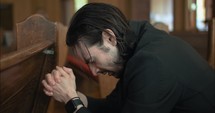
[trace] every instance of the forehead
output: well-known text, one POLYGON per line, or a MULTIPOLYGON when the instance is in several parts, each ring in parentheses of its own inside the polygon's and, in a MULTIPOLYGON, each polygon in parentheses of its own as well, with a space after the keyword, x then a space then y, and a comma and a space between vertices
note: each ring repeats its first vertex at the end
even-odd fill
POLYGON ((85 54, 87 54, 85 53, 90 54, 91 49, 92 50, 96 50, 100 48, 101 44, 99 43, 97 43, 93 45, 89 45, 86 43, 84 42, 86 41, 81 40, 77 41, 77 42, 73 47, 73 52, 74 50, 77 55, 85 54))

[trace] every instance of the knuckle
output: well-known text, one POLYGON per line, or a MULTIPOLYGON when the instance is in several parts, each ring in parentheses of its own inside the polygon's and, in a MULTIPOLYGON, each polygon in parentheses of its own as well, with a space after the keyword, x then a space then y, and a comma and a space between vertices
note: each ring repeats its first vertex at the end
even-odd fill
POLYGON ((73 69, 71 68, 69 68, 72 73, 73 71, 73 69))
POLYGON ((55 71, 55 74, 58 78, 60 75, 59 71, 55 71))
POLYGON ((51 73, 52 73, 53 76, 55 73, 55 69, 53 69, 51 73))
POLYGON ((46 81, 44 80, 42 80, 43 87, 44 86, 46 85, 46 81))
POLYGON ((45 90, 43 90, 46 95, 51 96, 49 92, 48 91, 44 89, 45 90))
POLYGON ((48 73, 45 75, 46 79, 48 79, 51 75, 52 74, 48 73))
POLYGON ((54 75, 58 74, 58 72, 55 68, 52 72, 53 76, 54 75))

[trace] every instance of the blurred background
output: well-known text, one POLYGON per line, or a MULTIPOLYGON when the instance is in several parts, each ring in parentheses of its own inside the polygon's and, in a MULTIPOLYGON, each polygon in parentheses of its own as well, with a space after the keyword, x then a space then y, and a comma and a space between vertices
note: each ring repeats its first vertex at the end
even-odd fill
POLYGON ((71 18, 74 13, 82 6, 87 3, 94 2, 99 2, 108 3, 118 7, 125 14, 128 19, 133 20, 147 20, 153 23, 158 22, 162 22, 168 25, 170 31, 207 31, 207 21, 214 17, 215 13, 213 5, 213 0, 0 0, 0 11, 1 21, 0 28, 9 31, 13 30, 15 23, 22 21, 26 18, 35 13, 39 13, 44 15, 51 20, 61 22, 66 25, 68 25, 71 18))
MULTIPOLYGON (((119 8, 125 15, 129 20, 138 20, 136 21, 146 20, 155 26, 160 27, 164 30, 171 34, 179 37, 191 44, 200 54, 203 58, 208 59, 208 48, 210 32, 210 23, 211 19, 215 17, 215 5, 214 0, 0 0, 0 41, 1 47, 0 56, 11 52, 16 50, 16 24, 23 21, 30 16, 37 13, 43 15, 49 20, 53 22, 57 22, 61 23, 65 26, 68 26, 71 19, 73 15, 79 8, 88 3, 95 2, 99 2, 108 3, 113 5, 119 8)), ((77 83, 85 83, 81 85, 78 85, 80 90, 81 91, 90 96, 97 97, 105 97, 107 93, 104 95, 100 94, 99 87, 102 89, 98 84, 94 82, 89 78, 86 82, 77 81, 77 83)), ((62 103, 51 101, 47 113, 64 113, 65 111, 62 103)), ((110 86, 110 83, 107 84, 110 86)), ((107 79, 104 80, 107 81, 107 79)))
MULTIPOLYGON (((169 32, 206 32, 207 34, 208 28, 208 22, 211 18, 215 16, 215 9, 214 5, 213 0, 0 0, 0 29, 1 45, 8 46, 12 46, 16 39, 13 38, 15 33, 14 28, 15 30, 15 24, 22 21, 31 15, 37 13, 42 14, 50 20, 54 22, 59 22, 68 27, 70 20, 73 15, 79 8, 87 3, 94 2, 99 2, 108 3, 113 5, 119 8, 126 16, 130 20, 146 20, 150 21, 150 23, 154 24, 158 23, 162 23, 166 25, 169 32)), ((5 49, 1 53, 11 52, 14 49, 12 48, 5 49)))

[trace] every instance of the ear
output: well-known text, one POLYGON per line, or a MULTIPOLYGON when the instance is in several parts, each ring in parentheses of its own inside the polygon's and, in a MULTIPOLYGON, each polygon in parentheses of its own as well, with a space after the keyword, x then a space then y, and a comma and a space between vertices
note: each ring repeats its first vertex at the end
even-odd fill
POLYGON ((103 42, 107 42, 114 46, 118 45, 117 44, 116 36, 115 36, 114 32, 110 29, 106 29, 102 32, 102 36, 103 42))

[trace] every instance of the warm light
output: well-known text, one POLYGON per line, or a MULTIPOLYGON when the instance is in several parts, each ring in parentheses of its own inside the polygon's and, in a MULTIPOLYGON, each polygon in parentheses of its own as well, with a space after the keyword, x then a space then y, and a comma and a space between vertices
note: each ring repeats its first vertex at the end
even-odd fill
POLYGON ((149 0, 151 1, 150 12, 150 22, 153 24, 159 22, 163 23, 167 25, 169 29, 169 31, 173 31, 173 0, 149 0))
POLYGON ((205 25, 206 15, 205 0, 197 0, 196 2, 197 6, 196 13, 196 25, 198 30, 203 31, 207 30, 207 26, 205 25))
POLYGON ((193 3, 191 5, 191 10, 194 11, 196 10, 196 5, 197 4, 193 3))
POLYGON ((89 0, 74 0, 75 7, 75 11, 76 11, 89 2, 87 1, 89 0))

